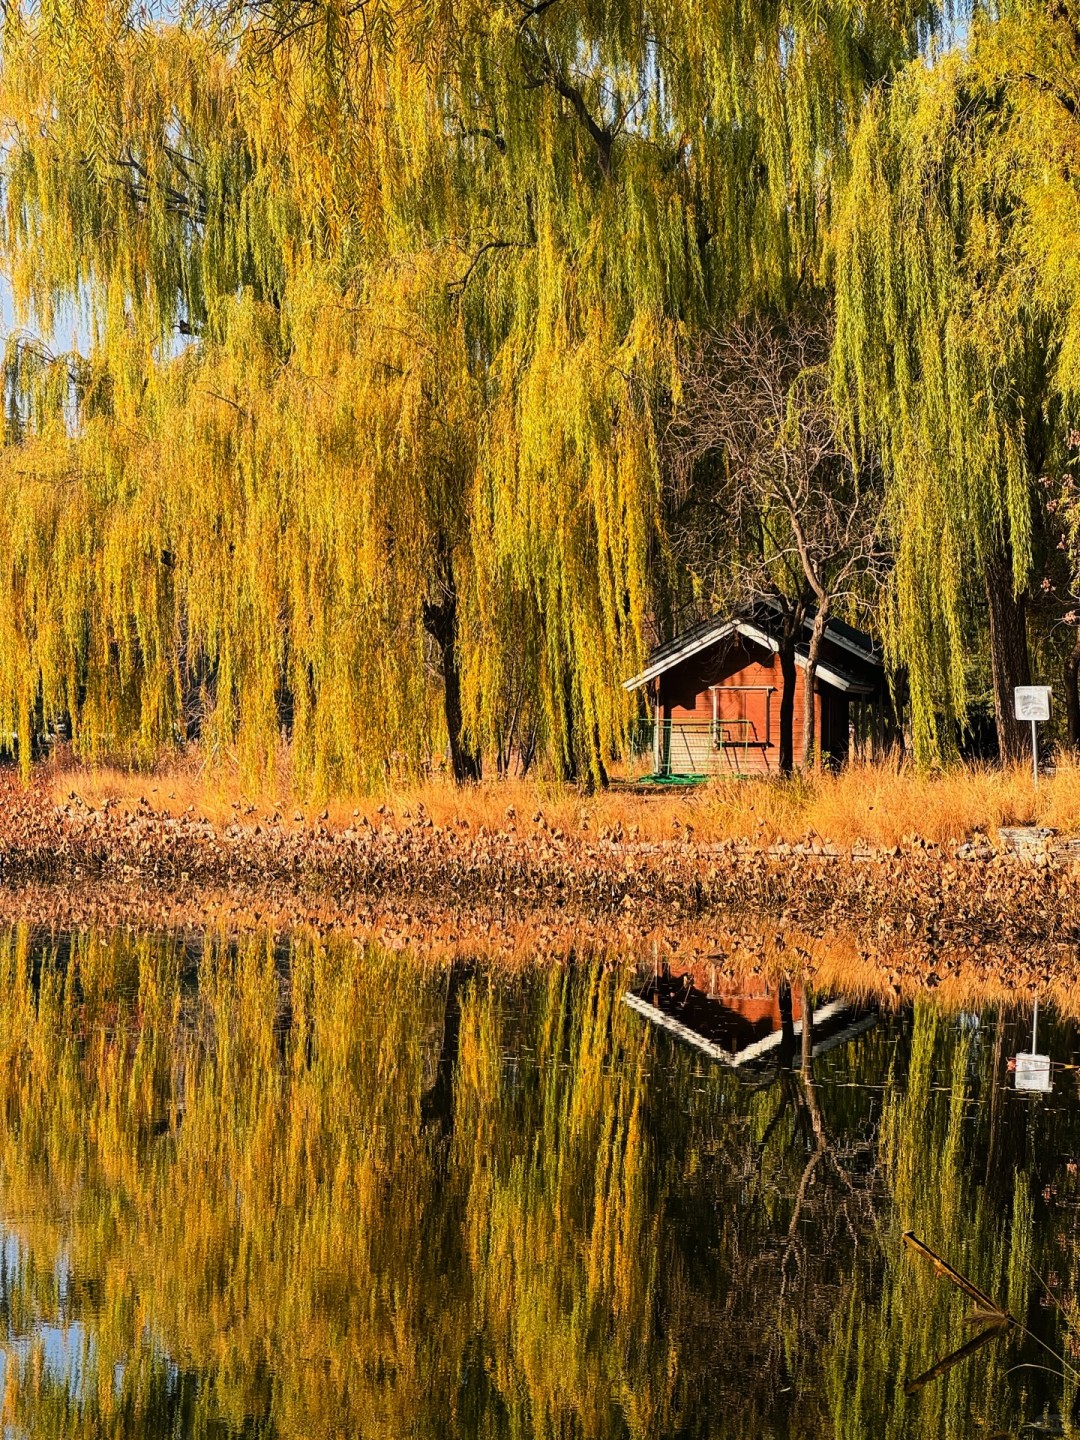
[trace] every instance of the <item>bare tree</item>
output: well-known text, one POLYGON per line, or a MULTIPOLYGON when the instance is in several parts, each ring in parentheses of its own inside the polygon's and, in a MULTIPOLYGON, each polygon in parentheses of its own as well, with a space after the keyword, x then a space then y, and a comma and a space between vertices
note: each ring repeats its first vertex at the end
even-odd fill
POLYGON ((839 603, 871 594, 888 561, 881 540, 881 482, 874 462, 858 463, 843 438, 831 397, 828 363, 832 324, 818 312, 807 312, 777 322, 757 315, 703 337, 685 362, 682 399, 668 427, 669 520, 676 550, 706 595, 717 601, 744 605, 768 600, 777 613, 783 686, 780 719, 780 769, 789 774, 793 766, 793 722, 797 647, 808 619, 813 616, 807 661, 803 754, 809 759, 816 754, 814 685, 827 623, 839 603))

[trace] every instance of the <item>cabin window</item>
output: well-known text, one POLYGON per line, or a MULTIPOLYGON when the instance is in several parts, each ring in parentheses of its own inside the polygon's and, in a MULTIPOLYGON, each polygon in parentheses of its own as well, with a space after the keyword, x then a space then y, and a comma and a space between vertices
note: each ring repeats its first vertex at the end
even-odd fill
POLYGON ((764 748, 771 745, 771 697, 776 687, 768 685, 732 684, 711 686, 712 714, 712 745, 714 749, 743 749, 751 747, 764 748))

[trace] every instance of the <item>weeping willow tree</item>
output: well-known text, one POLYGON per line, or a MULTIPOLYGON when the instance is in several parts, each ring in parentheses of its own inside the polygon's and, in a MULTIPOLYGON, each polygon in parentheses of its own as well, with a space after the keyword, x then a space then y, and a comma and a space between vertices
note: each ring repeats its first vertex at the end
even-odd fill
POLYGON ((1016 1401, 1009 1393, 1009 1374, 1023 1369, 1002 1332, 995 1332, 961 1364, 950 1363, 955 1350, 978 1334, 963 1295, 946 1282, 929 1261, 906 1250, 900 1235, 909 1229, 936 1252, 960 1264, 964 1274, 1025 1325, 1039 1307, 1032 1272, 1037 1270, 1029 1143, 1016 1114, 1024 1099, 1008 1092, 1003 1082, 1005 1061, 1020 1027, 1003 1014, 995 1018, 995 1045, 979 1056, 977 1046, 929 1005, 915 1009, 903 1066, 895 1054, 885 1063, 886 1085, 878 1139, 882 1177, 892 1199, 878 1269, 864 1272, 837 1314, 824 1368, 835 1434, 855 1436, 871 1428, 887 1437, 918 1434, 958 1437, 970 1433, 973 1424, 1000 1425, 1016 1401))
POLYGON ((197 727, 253 769, 272 765, 282 725, 291 733, 297 776, 323 789, 418 765, 445 736, 457 779, 475 776, 483 750, 506 752, 521 714, 558 773, 599 778, 628 720, 617 681, 639 661, 665 547, 658 505, 657 415, 678 393, 678 352, 688 333, 754 305, 784 309, 803 286, 817 284, 853 125, 869 89, 915 54, 938 15, 934 5, 599 4, 349 5, 301 0, 200 10, 173 25, 117 0, 91 7, 50 0, 10 11, 4 21, 0 97, 4 136, 3 248, 21 323, 49 337, 81 317, 85 356, 51 357, 19 339, 9 347, 0 524, 7 560, 0 578, 0 727, 18 731, 24 756, 34 721, 70 715, 78 750, 151 752, 197 727))
POLYGON ((1080 11, 1069 3, 1049 7, 1020 5, 995 20, 977 16, 965 46, 931 64, 917 64, 867 106, 853 150, 851 180, 837 232, 837 378, 850 423, 882 451, 890 475, 897 560, 888 603, 893 654, 909 664, 916 748, 926 757, 947 748, 968 704, 967 639, 971 618, 987 615, 993 695, 1002 755, 1016 757, 1026 738, 1012 716, 1012 688, 1030 679, 1026 606, 1038 562, 1041 477, 1061 461, 1077 400, 1080 279, 1075 151, 1079 139, 1077 78, 1080 74, 1080 11))

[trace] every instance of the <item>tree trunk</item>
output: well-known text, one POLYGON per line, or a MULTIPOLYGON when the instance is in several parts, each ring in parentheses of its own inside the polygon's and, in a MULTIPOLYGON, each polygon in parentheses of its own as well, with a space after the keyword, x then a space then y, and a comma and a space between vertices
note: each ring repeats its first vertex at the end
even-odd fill
POLYGON ((1073 648, 1065 661, 1064 673, 1067 731, 1069 748, 1075 752, 1080 750, 1080 690, 1078 690, 1078 675, 1080 675, 1080 630, 1078 630, 1073 648))
POLYGON ((780 983, 778 991, 778 1002, 781 1024, 781 1039, 779 1055, 779 1062, 781 1069, 791 1069, 794 1061, 796 1044, 793 1017, 792 996, 790 984, 785 980, 780 983))
POLYGON ((828 618, 829 605, 826 600, 820 606, 815 616, 809 644, 808 661, 804 677, 806 699, 803 730, 803 766, 819 769, 820 758, 817 747, 815 699, 816 673, 828 618))
POLYGON ((1018 762, 1030 751, 1028 727, 1014 718, 1014 688, 1030 683, 1030 666, 1026 625, 1026 602, 1023 594, 1017 595, 1014 590, 1011 559, 1006 546, 989 556, 984 569, 988 607, 993 690, 1000 760, 1004 763, 1018 762))
POLYGON ((803 984, 800 988, 800 1000, 802 1013, 801 1052, 801 1074, 807 1107, 810 1117, 818 1154, 823 1151, 827 1144, 824 1121, 813 1075, 813 1003, 811 993, 803 984))
POLYGON ((431 1086, 421 1094, 420 1114, 422 1127, 437 1127, 444 1137, 449 1137, 453 1130, 454 1106, 454 1083, 460 1047, 461 1007, 462 994, 470 975, 468 967, 456 963, 450 970, 444 1007, 444 1014, 439 1056, 431 1086))
POLYGON ((519 779, 525 778, 532 764, 536 754, 538 743, 538 726, 534 723, 529 733, 528 739, 524 743, 519 752, 519 779))
POLYGON ((563 680, 562 691, 562 700, 564 731, 560 770, 560 779, 568 784, 577 784, 579 772, 579 764, 572 685, 569 675, 565 675, 563 680))
POLYGON ((583 789, 587 795, 593 795, 597 786, 604 791, 609 787, 609 777, 603 761, 600 732, 598 724, 593 728, 593 751, 590 764, 585 775, 583 789))
POLYGON ((782 686, 779 716, 779 768, 782 775, 789 776, 793 773, 794 765, 793 732, 794 705, 797 680, 797 671, 795 657, 795 637, 784 635, 779 642, 779 657, 782 680, 782 686))
POLYGON ((439 602, 425 601, 422 610, 423 626, 439 648, 444 689, 444 707, 453 776, 457 784, 473 783, 481 778, 481 760, 479 754, 464 744, 463 734, 464 728, 461 698, 461 678, 456 648, 457 636, 457 597, 451 557, 447 543, 441 539, 437 545, 437 558, 441 595, 439 602))

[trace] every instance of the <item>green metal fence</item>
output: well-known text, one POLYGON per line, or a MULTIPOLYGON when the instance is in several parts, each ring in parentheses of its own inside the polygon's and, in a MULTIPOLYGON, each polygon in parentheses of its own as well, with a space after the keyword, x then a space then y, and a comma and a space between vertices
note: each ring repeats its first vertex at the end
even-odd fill
POLYGON ((714 776, 746 776, 760 771, 761 744, 752 719, 735 719, 711 721, 662 720, 659 725, 652 719, 641 719, 632 726, 629 773, 630 779, 672 783, 714 776))

